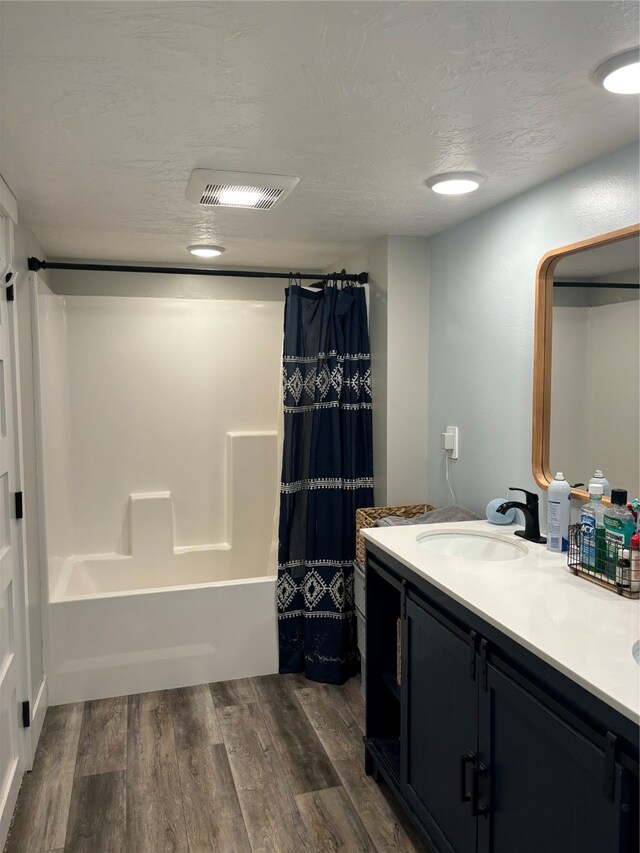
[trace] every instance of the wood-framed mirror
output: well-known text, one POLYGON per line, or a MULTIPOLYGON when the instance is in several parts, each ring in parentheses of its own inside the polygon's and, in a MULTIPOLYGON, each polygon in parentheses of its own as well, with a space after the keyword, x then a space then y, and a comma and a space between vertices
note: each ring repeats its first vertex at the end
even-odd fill
POLYGON ((601 469, 613 488, 626 488, 630 499, 640 496, 640 287, 639 268, 640 225, 635 225, 549 251, 541 260, 537 270, 534 345, 533 427, 532 434, 532 469, 537 484, 546 490, 557 471, 562 471, 572 486, 572 498, 588 501, 587 484, 597 468, 601 469))

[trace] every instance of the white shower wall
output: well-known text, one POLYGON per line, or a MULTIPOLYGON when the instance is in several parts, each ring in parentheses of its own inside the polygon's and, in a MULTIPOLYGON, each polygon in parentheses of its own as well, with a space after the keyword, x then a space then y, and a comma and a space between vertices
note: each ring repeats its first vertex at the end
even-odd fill
POLYGON ((41 334, 47 336, 47 374, 42 381, 51 417, 46 418, 45 440, 53 452, 47 454, 47 480, 54 480, 56 492, 62 485, 64 495, 53 520, 48 506, 49 552, 56 555, 126 552, 130 549, 127 510, 129 493, 170 491, 173 501, 175 546, 204 546, 228 541, 228 511, 226 465, 227 433, 274 431, 277 427, 283 305, 271 302, 61 296, 41 296, 41 334))
POLYGON ((36 416, 47 429, 41 428, 43 456, 47 463, 45 471, 41 463, 37 479, 45 488, 41 498, 40 515, 44 517, 46 504, 46 546, 49 588, 56 584, 63 559, 74 552, 74 521, 72 501, 71 425, 73 421, 70 410, 69 377, 64 300, 51 292, 41 279, 35 278, 37 297, 34 314, 37 321, 35 340, 40 356, 38 363, 42 393, 36 393, 36 416))
POLYGON ((275 431, 279 391, 282 308, 275 303, 65 296, 72 455, 70 501, 74 520, 74 553, 127 551, 126 496, 133 492, 170 491, 173 497, 175 546, 204 545, 227 541, 225 456, 227 431, 275 431))

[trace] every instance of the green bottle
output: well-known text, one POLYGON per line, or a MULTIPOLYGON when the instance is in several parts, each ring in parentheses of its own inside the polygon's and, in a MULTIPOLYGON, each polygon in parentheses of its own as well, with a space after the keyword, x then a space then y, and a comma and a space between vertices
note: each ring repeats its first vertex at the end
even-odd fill
POLYGON ((630 549, 631 536, 635 533, 635 523, 633 515, 627 508, 627 491, 623 489, 612 489, 611 496, 611 504, 604 514, 605 560, 605 567, 609 580, 616 581, 616 565, 621 556, 624 549, 630 549))

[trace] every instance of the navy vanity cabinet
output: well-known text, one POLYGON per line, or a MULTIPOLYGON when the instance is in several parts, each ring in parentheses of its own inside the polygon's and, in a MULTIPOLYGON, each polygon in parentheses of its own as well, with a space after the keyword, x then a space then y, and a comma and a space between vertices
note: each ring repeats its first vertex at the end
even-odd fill
POLYGON ((475 656, 473 637, 465 638, 446 627, 414 599, 407 595, 404 610, 402 645, 404 651, 402 663, 402 697, 401 784, 406 797, 431 836, 444 851, 452 849, 459 853, 476 853, 476 821, 471 819, 470 800, 470 784, 476 760, 478 742, 477 709, 477 689, 475 679, 475 656))
POLYGON ((474 793, 486 815, 478 817, 478 852, 483 853, 619 853, 625 849, 629 794, 626 773, 618 763, 612 761, 612 775, 609 790, 605 791, 606 757, 602 751, 505 674, 497 665, 481 663, 479 683, 479 766, 487 768, 478 774, 478 786, 474 793))
POLYGON ((392 558, 368 550, 366 577, 367 610, 372 614, 367 635, 365 770, 376 778, 382 774, 433 853, 638 853, 638 782, 637 727, 579 689, 558 672, 392 558), (401 687, 395 683, 398 620, 401 628, 401 687))

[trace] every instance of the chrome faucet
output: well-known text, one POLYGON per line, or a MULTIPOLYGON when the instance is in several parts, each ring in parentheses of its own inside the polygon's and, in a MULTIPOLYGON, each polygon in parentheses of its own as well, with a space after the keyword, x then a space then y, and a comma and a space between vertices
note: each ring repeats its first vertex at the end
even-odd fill
POLYGON ((543 544, 547 542, 546 537, 540 536, 539 517, 539 499, 537 494, 530 492, 526 490, 513 487, 509 487, 509 491, 518 491, 523 492, 526 496, 526 503, 514 501, 508 501, 500 505, 496 511, 504 515, 510 509, 516 509, 521 511, 524 517, 525 523, 525 527, 524 531, 520 530, 515 531, 515 535, 519 536, 529 541, 543 544))

